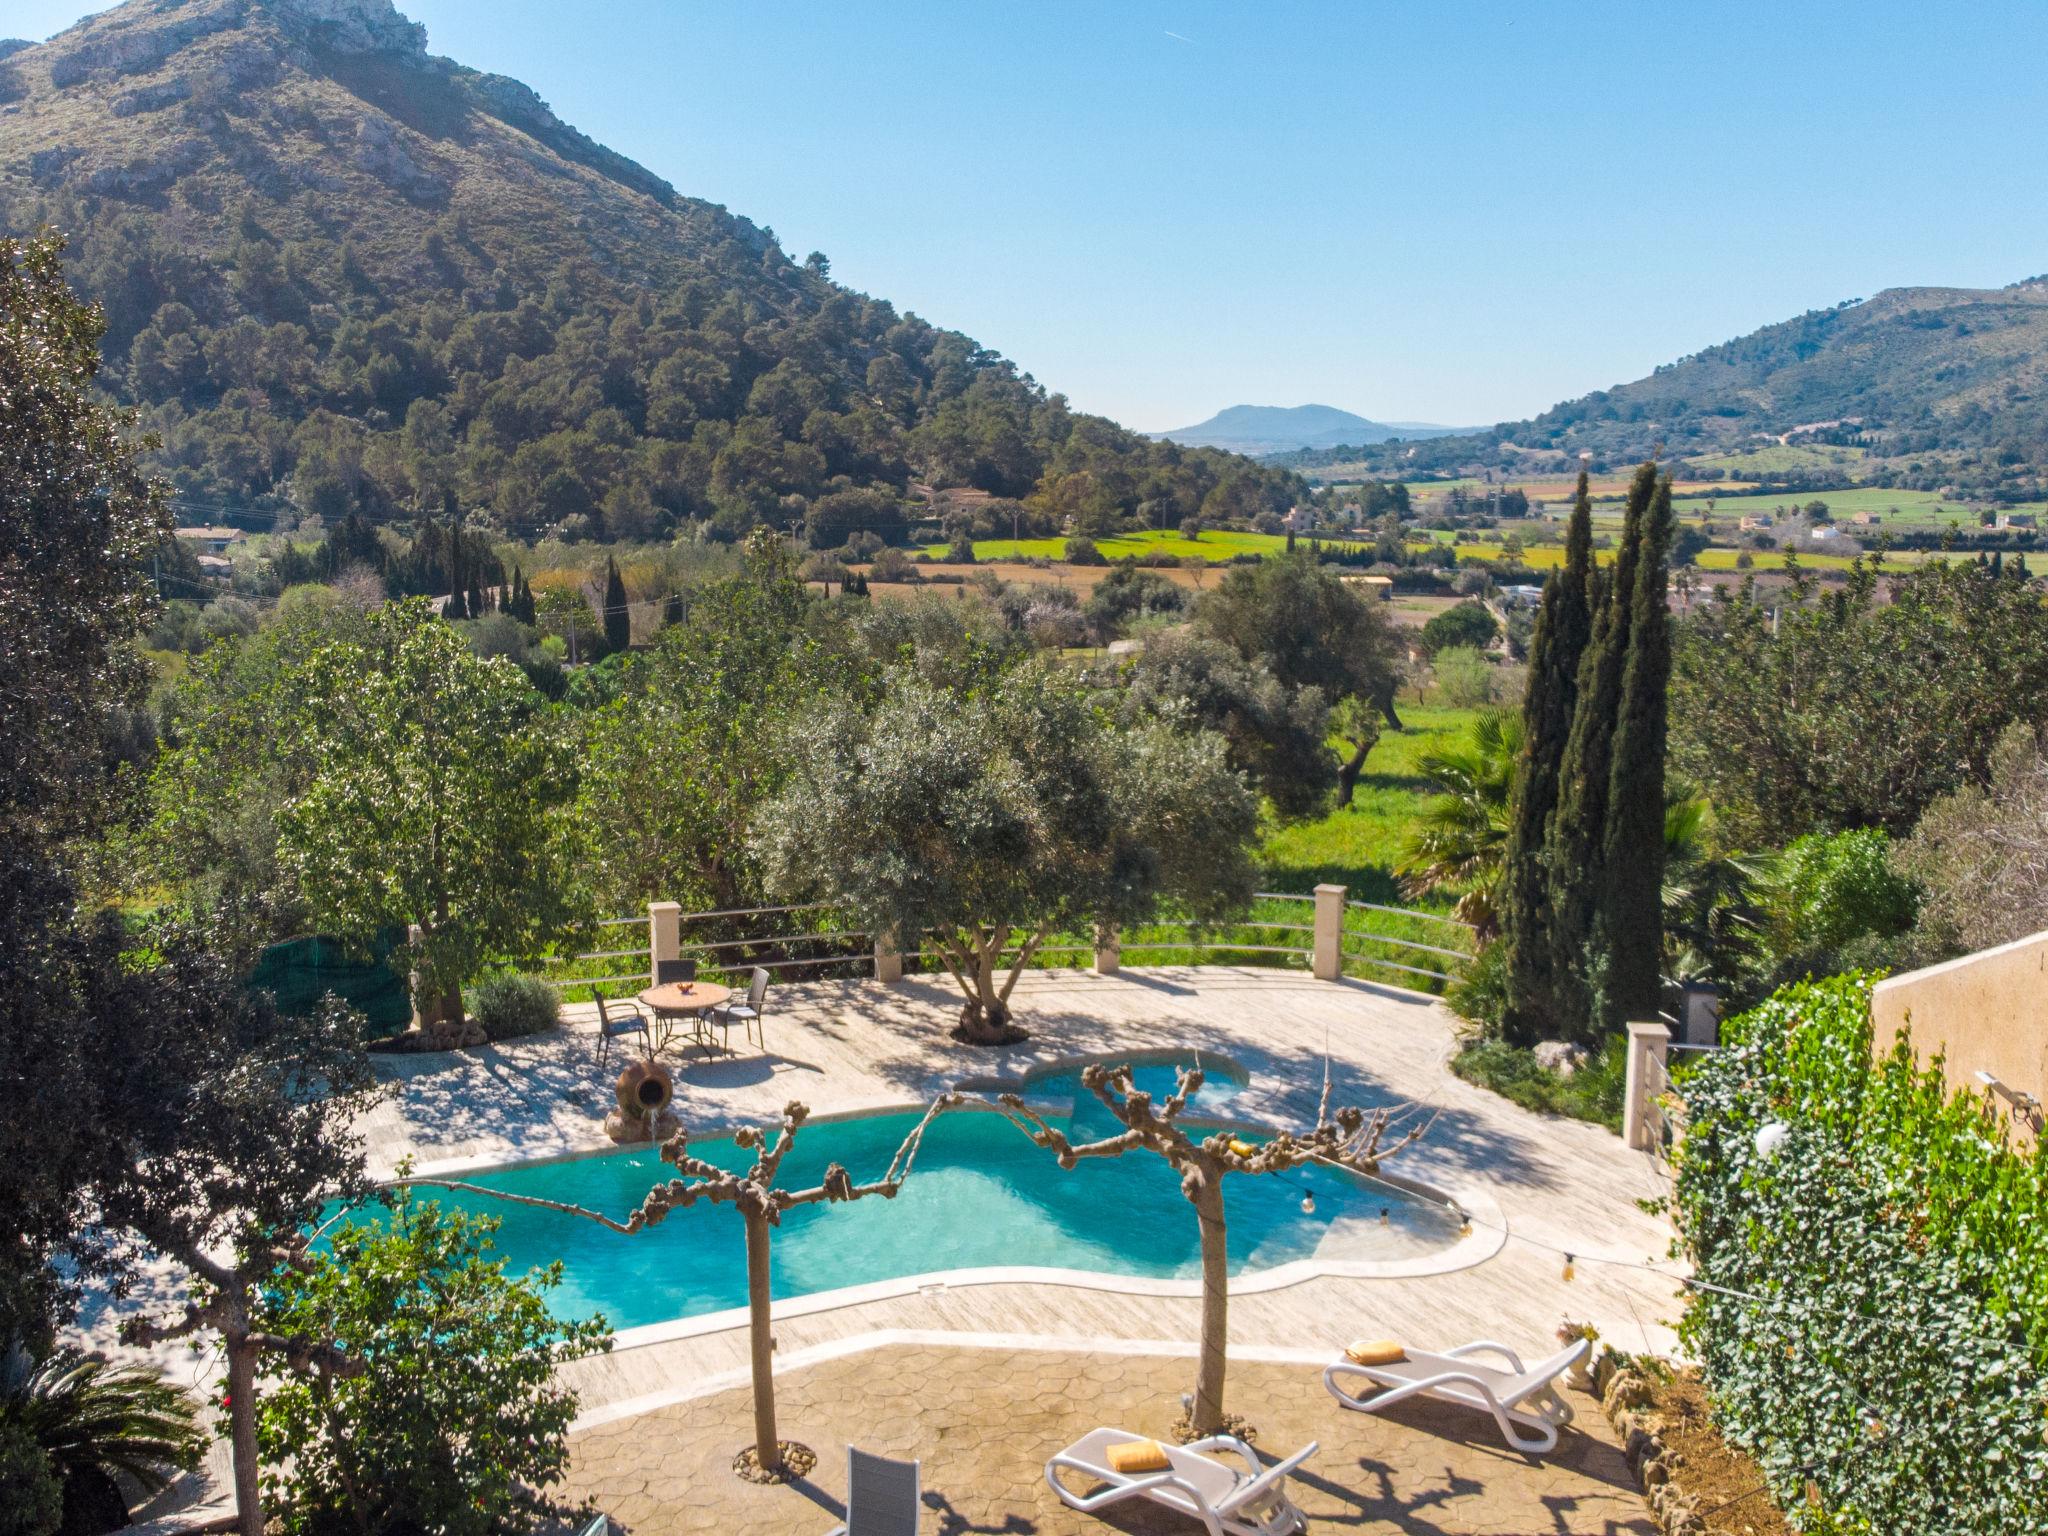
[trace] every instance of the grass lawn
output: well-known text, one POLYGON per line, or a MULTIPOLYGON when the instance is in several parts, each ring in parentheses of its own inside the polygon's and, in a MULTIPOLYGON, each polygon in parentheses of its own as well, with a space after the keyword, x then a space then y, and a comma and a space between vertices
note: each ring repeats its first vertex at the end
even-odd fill
POLYGON ((1383 734, 1367 760, 1350 806, 1316 820, 1278 827, 1268 835, 1262 854, 1268 890, 1308 893, 1320 882, 1350 886, 1352 899, 1447 911, 1446 903, 1415 903, 1402 895, 1392 873, 1403 837, 1434 789, 1417 771, 1417 759, 1460 736, 1477 716, 1477 710, 1406 704, 1398 707, 1407 731, 1383 734))

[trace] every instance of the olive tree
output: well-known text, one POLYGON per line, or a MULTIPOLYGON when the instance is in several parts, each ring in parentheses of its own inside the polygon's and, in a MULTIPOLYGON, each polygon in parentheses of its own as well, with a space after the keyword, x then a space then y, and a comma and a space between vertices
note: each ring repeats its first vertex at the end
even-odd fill
POLYGON ((279 811, 279 859, 296 878, 316 921, 345 936, 367 938, 385 924, 417 925, 422 935, 411 956, 422 978, 422 1016, 461 1019, 461 990, 495 955, 533 956, 584 931, 594 914, 576 871, 568 808, 577 787, 573 750, 519 670, 504 658, 481 658, 419 598, 370 614, 362 633, 321 646, 287 677, 295 729, 287 748, 303 761, 307 782, 279 811))
POLYGON ((844 697, 823 700, 793 724, 784 739, 790 777, 756 814, 752 842, 770 890, 783 900, 826 902, 909 945, 922 936, 957 979, 965 998, 957 1039, 999 1045, 1022 1035, 1010 1022, 1009 998, 1019 976, 1052 933, 1144 921, 1168 904, 1200 921, 1241 910, 1252 892, 1256 805, 1213 732, 1182 733, 1160 719, 1119 727, 1076 687, 1047 668, 1025 664, 965 689, 942 687, 903 667, 888 673, 878 707, 844 697), (996 973, 1015 941, 1008 978, 996 973))
POLYGON ((1125 1128, 1116 1135, 1076 1146, 1013 1093, 1000 1096, 1000 1111, 1069 1171, 1083 1158, 1117 1157, 1136 1149, 1160 1155, 1181 1177, 1181 1192, 1195 1209, 1199 1228, 1202 1275, 1202 1320, 1196 1388, 1186 1427, 1189 1440, 1226 1431, 1224 1407, 1229 1283, 1224 1179, 1227 1175, 1283 1173, 1313 1162, 1371 1176, 1384 1160, 1420 1138, 1425 1126, 1415 1123, 1390 1147, 1383 1146, 1391 1125, 1390 1112, 1345 1106, 1330 1114, 1330 1081, 1325 1081, 1316 1125, 1301 1136, 1282 1130, 1262 1144, 1251 1145, 1229 1130, 1218 1130, 1198 1141, 1176 1122, 1206 1079, 1200 1068, 1180 1069, 1175 1093, 1155 1107, 1151 1094, 1136 1088, 1131 1066, 1095 1063, 1083 1068, 1081 1082, 1125 1128))

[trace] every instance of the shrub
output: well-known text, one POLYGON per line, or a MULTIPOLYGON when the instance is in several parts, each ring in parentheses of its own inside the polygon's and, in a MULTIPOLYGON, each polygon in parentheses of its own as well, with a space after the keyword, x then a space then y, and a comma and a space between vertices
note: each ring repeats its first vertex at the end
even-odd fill
POLYGON ((2048 928, 2048 757, 2038 748, 2030 725, 2011 726, 1993 751, 1989 787, 1970 785, 1932 805, 1912 834, 1893 851, 1893 865, 1928 888, 1922 922, 1934 942, 1968 950, 1992 947, 2048 928))
POLYGON ((1433 617, 1422 627, 1421 640, 1424 651, 1433 656, 1439 651, 1461 647, 1484 648, 1491 645, 1499 629, 1491 612, 1482 603, 1466 600, 1433 617))
POLYGON ((502 972, 485 978, 476 988, 474 1014, 492 1041, 539 1033, 555 1028, 559 1022, 559 995, 554 987, 539 977, 516 972, 502 972))
POLYGON ((2048 1156, 2015 1154, 1983 1100, 1947 1093, 1938 1069, 1920 1070, 1904 1037, 1892 1053, 1872 1061, 1868 977, 1851 975, 1786 989, 1723 1026, 1724 1049, 1711 1055, 1679 1085, 1689 1119, 1676 1193, 1678 1219, 1699 1280, 1722 1289, 1695 1295, 1680 1334, 1702 1364, 1727 1438, 1754 1454, 1784 1507, 1813 1480, 1821 1499, 1806 1528, 1921 1536, 2037 1530, 2048 1513, 2042 1389, 2048 1335, 2048 1156), (1768 1157, 1756 1148, 1756 1132, 1774 1120, 1789 1132, 1768 1157))
POLYGON ((918 578, 910 559, 901 549, 890 547, 879 551, 874 558, 867 574, 873 580, 892 583, 911 581, 918 578))
POLYGON ((364 1362, 362 1374, 343 1380, 286 1375, 262 1401, 259 1436, 273 1529, 297 1536, 343 1531, 481 1536, 529 1532, 559 1508, 540 1491, 559 1481, 567 1462, 566 1435, 577 1397, 554 1381, 557 1365, 611 1347, 605 1320, 567 1324, 550 1315, 543 1293, 560 1283, 561 1264, 514 1279, 491 1257, 497 1221, 448 1211, 399 1191, 388 1222, 346 1222, 331 1235, 330 1251, 278 1272, 262 1294, 262 1326, 282 1334, 331 1339, 364 1362))
POLYGON ((1496 702, 1498 697, 1498 678, 1486 652, 1473 647, 1457 646, 1438 652, 1433 663, 1436 685, 1441 702, 1460 708, 1481 708, 1496 702))
POLYGON ((62 1518, 62 1486, 40 1446, 26 1429, 0 1422, 0 1536, 55 1536, 62 1518))
POLYGON ((1085 537, 1075 537, 1067 540, 1064 549, 1064 559, 1069 565, 1090 566, 1105 566, 1109 563, 1092 539, 1085 537))
POLYGON ((1917 956, 1933 946, 1894 943, 1912 929, 1919 903, 1919 888, 1892 868, 1890 843, 1882 829, 1868 828, 1850 832, 1809 834, 1792 842, 1773 862, 1763 896, 1769 915, 1767 938, 1768 959, 1759 993, 1771 986, 1841 972, 1857 964, 1890 964, 1917 956))
POLYGON ((1589 1121, 1617 1132, 1621 1129, 1626 1070, 1626 1043, 1614 1038, 1568 1077, 1536 1063, 1532 1048, 1518 1047, 1498 1038, 1473 1041, 1450 1061, 1453 1071, 1462 1078, 1489 1089, 1528 1109, 1589 1121))

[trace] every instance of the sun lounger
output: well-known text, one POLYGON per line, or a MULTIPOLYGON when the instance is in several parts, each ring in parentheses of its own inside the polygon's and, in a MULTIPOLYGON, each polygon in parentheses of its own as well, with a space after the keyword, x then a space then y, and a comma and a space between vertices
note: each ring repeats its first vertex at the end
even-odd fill
POLYGON ((1170 1466, 1165 1470, 1140 1474, 1120 1473, 1111 1468, 1110 1448, 1144 1439, 1112 1428, 1098 1428, 1047 1461, 1046 1478, 1053 1491, 1066 1505, 1089 1514, 1129 1498, 1147 1498, 1201 1521, 1210 1536, 1292 1536, 1306 1530, 1306 1519, 1286 1496, 1285 1478, 1318 1449, 1315 1441, 1273 1467, 1264 1467, 1249 1446, 1234 1437, 1219 1434, 1185 1446, 1161 1445, 1170 1466), (1060 1480, 1062 1471, 1083 1475, 1107 1486, 1088 1494, 1075 1493, 1060 1480), (1204 1452, 1229 1451, 1244 1462, 1247 1470, 1240 1472, 1204 1452))
POLYGON ((916 1536, 922 1508, 920 1500, 920 1463, 877 1456, 849 1446, 847 1521, 830 1532, 827 1536, 916 1536))
POLYGON ((1513 1350, 1492 1341, 1477 1341, 1440 1354, 1410 1351, 1401 1362, 1365 1365, 1342 1355, 1323 1372, 1324 1385, 1345 1407, 1372 1413, 1415 1395, 1428 1395, 1491 1412, 1506 1440, 1517 1449, 1534 1455, 1555 1449, 1559 1428, 1572 1422, 1573 1412, 1556 1391, 1555 1381, 1584 1357, 1591 1344, 1583 1339, 1533 1368, 1526 1368, 1513 1350), (1338 1383, 1341 1376, 1359 1376, 1383 1390, 1369 1397, 1355 1396, 1338 1383), (1505 1357, 1507 1370, 1469 1358, 1484 1352, 1505 1357), (1517 1425, 1536 1432, 1526 1437, 1517 1433, 1517 1425))

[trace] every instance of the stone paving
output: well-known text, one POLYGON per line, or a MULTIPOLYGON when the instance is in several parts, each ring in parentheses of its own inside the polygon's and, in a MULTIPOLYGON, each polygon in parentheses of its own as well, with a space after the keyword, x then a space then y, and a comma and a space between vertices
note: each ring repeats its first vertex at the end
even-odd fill
MULTIPOLYGON (((591 1498, 634 1536, 716 1531, 742 1536, 822 1533, 843 1516, 846 1445, 922 1463, 923 1536, 1050 1536, 1110 1530, 1171 1536, 1200 1532, 1199 1523, 1135 1501, 1092 1516, 1066 1508, 1046 1488, 1042 1465, 1050 1455, 1099 1424, 1161 1438, 1179 1411, 1179 1394, 1192 1387, 1192 1359, 928 1347, 887 1347, 787 1372, 776 1379, 780 1433, 819 1452, 818 1469, 801 1484, 763 1488, 732 1475, 730 1461, 751 1439, 751 1397, 740 1387, 574 1433, 568 1493, 591 1498)), ((1321 1449, 1289 1485, 1312 1528, 1472 1536, 1652 1536, 1657 1527, 1631 1481, 1612 1431, 1589 1396, 1567 1393, 1578 1416, 1552 1455, 1537 1462, 1505 1447, 1489 1417, 1450 1405, 1410 1401, 1381 1416, 1343 1410, 1326 1393, 1314 1366, 1232 1360, 1225 1402, 1257 1427, 1261 1452, 1279 1458, 1313 1438, 1321 1449)))
MULTIPOLYGON (((1389 1167, 1461 1198, 1493 1238, 1451 1272, 1363 1275, 1333 1270, 1282 1288, 1233 1288, 1232 1351, 1320 1353, 1358 1335, 1393 1336, 1436 1347, 1491 1336, 1540 1359, 1561 1316, 1591 1322, 1624 1350, 1672 1350, 1676 1267, 1663 1262, 1671 1229, 1636 1203, 1669 1190, 1662 1171, 1600 1127, 1531 1114, 1450 1074, 1456 1022, 1431 998, 1356 982, 1324 983, 1297 972, 1211 967, 1027 974, 1014 999, 1032 1040, 997 1053, 964 1048, 948 1039, 958 993, 929 979, 781 986, 771 992, 766 1046, 714 1060, 675 1057, 678 1109, 697 1138, 768 1119, 793 1097, 822 1117, 913 1105, 964 1079, 1006 1078, 1103 1052, 1192 1049, 1233 1059, 1251 1075, 1231 1114, 1279 1125, 1310 1121, 1327 1070, 1341 1102, 1391 1106, 1428 1122, 1428 1133, 1389 1167), (1579 1256, 1576 1282, 1561 1275, 1564 1252, 1579 1256)), ((562 1368, 590 1427, 577 1432, 577 1479, 639 1529, 822 1530, 849 1442, 924 1458, 943 1532, 1088 1530, 1098 1523, 1057 1506, 1036 1482, 1045 1457, 1101 1420, 1162 1432, 1192 1366, 1128 1353, 1133 1348, 1186 1348, 1199 1330, 1196 1291, 1012 1281, 906 1286, 890 1296, 777 1302, 775 1332, 788 1363, 786 1430, 825 1456, 812 1492, 755 1489, 731 1478, 729 1460, 745 1441, 746 1393, 726 1389, 746 1360, 746 1330, 722 1319, 642 1330, 614 1352, 562 1368), (991 1356, 970 1340, 1020 1335, 1059 1351, 1078 1341, 1120 1341, 1125 1354, 1023 1355, 1012 1380, 982 1396, 991 1356), (959 1335, 962 1347, 902 1355, 902 1345, 796 1368, 816 1351, 864 1347, 876 1335, 959 1335), (877 1370, 899 1372, 908 1389, 879 1391, 877 1370), (1004 1447, 969 1455, 962 1441, 1004 1447)), ((1425 1532, 1648 1531, 1593 1416, 1559 1456, 1535 1471, 1499 1444, 1488 1421, 1426 1408, 1398 1421, 1343 1413, 1322 1393, 1315 1368, 1248 1363, 1237 1371, 1233 1408, 1253 1413, 1278 1453, 1314 1436, 1326 1447, 1302 1501, 1325 1522, 1425 1532)), ((597 1067, 593 1009, 570 1008, 562 1031, 470 1051, 379 1061, 392 1093, 360 1126, 377 1171, 408 1157, 445 1167, 599 1150, 611 1072, 597 1067)), ((128 1303, 90 1309, 80 1341, 106 1345, 128 1303)), ((218 1495, 223 1456, 174 1501, 218 1495)), ((184 1379, 204 1364, 159 1345, 156 1356, 184 1379)), ((151 1309, 172 1307, 182 1287, 168 1274, 151 1309)))

